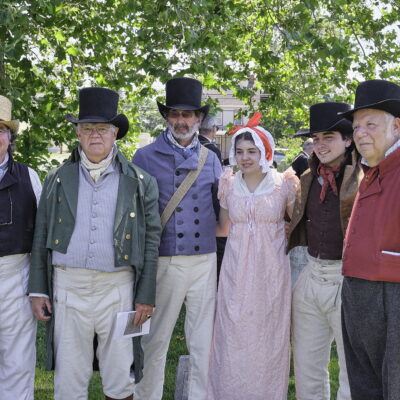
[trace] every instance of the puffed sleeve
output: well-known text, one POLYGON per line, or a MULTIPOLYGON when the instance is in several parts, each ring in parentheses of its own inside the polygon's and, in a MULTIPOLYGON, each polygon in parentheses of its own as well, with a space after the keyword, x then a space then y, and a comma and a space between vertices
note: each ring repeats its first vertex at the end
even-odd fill
POLYGON ((296 191, 300 181, 299 180, 295 173, 295 172, 292 167, 289 167, 283 174, 284 184, 286 191, 286 199, 287 197, 286 206, 286 211, 290 218, 291 218, 295 201, 296 195, 296 191))
POLYGON ((226 209, 228 209, 227 203, 227 199, 229 191, 233 177, 233 172, 231 168, 226 168, 222 174, 219 181, 218 195, 219 203, 220 201, 220 206, 226 209))

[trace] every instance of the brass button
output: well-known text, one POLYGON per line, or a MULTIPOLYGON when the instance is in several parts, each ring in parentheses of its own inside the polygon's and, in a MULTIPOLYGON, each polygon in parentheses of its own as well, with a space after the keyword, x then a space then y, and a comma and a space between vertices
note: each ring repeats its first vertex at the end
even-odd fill
POLYGON ((130 234, 126 234, 125 238, 128 240, 131 239, 131 235, 130 234))
POLYGON ((131 218, 133 218, 137 215, 133 212, 131 212, 130 215, 131 218))
POLYGON ((128 260, 129 258, 129 256, 128 255, 124 255, 124 260, 128 260))
POLYGON ((58 245, 59 244, 59 240, 57 238, 55 241, 54 239, 54 244, 58 245))
POLYGON ((143 179, 144 177, 141 173, 139 176, 140 179, 143 179))
POLYGON ((57 222, 60 223, 62 222, 62 219, 60 218, 58 218, 57 222))

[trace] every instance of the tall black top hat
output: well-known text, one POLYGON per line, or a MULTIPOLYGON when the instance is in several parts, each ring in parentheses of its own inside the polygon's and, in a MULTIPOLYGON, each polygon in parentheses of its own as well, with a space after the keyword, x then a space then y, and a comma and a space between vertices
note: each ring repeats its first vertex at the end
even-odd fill
POLYGON ((109 89, 97 87, 82 88, 79 93, 79 115, 77 119, 71 114, 65 115, 66 120, 75 124, 80 123, 110 123, 119 128, 117 136, 117 139, 124 137, 128 130, 129 126, 129 122, 127 118, 124 114, 117 114, 119 96, 117 92, 109 89))
POLYGON ((337 113, 341 112, 345 112, 351 109, 350 105, 346 103, 336 102, 326 102, 314 104, 310 108, 310 126, 309 130, 304 130, 295 136, 311 136, 313 133, 329 131, 338 131, 345 135, 351 135, 353 131, 351 122, 345 119, 337 113))
POLYGON ((180 77, 181 78, 174 78, 167 81, 166 86, 166 106, 157 101, 158 108, 165 120, 170 109, 186 110, 193 110, 202 112, 206 116, 209 110, 209 105, 201 106, 202 88, 202 84, 198 80, 180 77))
POLYGON ((369 80, 359 84, 356 90, 355 103, 353 109, 340 115, 352 121, 353 117, 353 113, 358 110, 369 108, 376 109, 388 112, 396 117, 400 117, 400 86, 392 82, 384 80, 369 80))

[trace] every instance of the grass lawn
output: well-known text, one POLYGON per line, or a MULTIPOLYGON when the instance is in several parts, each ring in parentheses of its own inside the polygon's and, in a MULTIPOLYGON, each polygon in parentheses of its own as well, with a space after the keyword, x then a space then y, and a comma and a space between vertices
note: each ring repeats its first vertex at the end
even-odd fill
MULTIPOLYGON (((173 400, 174 398, 176 368, 180 355, 187 354, 183 331, 184 311, 182 311, 172 337, 167 360, 163 400, 173 400)), ((44 371, 45 342, 44 333, 44 324, 40 322, 38 327, 37 348, 38 357, 36 370, 35 387, 35 400, 53 400, 53 372, 44 371)), ((332 348, 331 361, 329 367, 331 378, 331 399, 335 399, 338 386, 338 369, 336 348, 335 343, 332 348)), ((93 374, 89 390, 89 400, 100 400, 104 398, 101 387, 101 380, 98 372, 93 374)), ((289 387, 288 400, 295 400, 293 368, 291 368, 290 380, 289 387)))

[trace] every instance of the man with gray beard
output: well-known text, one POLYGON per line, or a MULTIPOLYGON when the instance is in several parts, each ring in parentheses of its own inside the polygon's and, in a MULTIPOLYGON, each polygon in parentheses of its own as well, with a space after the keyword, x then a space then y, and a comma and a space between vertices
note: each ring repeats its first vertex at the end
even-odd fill
POLYGON ((203 118, 207 115, 209 106, 201 106, 202 86, 198 80, 187 78, 173 78, 166 83, 166 106, 158 102, 159 111, 166 120, 167 128, 153 143, 137 151, 134 157, 133 162, 155 177, 159 187, 159 207, 163 228, 159 256, 156 291, 156 307, 153 315, 150 335, 143 336, 144 362, 144 379, 136 386, 135 400, 162 400, 165 362, 171 336, 183 302, 186 307, 185 334, 187 346, 190 353, 190 370, 188 386, 189 400, 207 400, 207 379, 214 313, 216 288, 216 244, 215 239, 216 217, 218 213, 216 200, 218 181, 221 171, 221 164, 214 152, 208 150, 199 143, 197 132, 203 118), (181 196, 177 198, 177 193, 182 192, 181 196), (175 200, 170 202, 173 195, 175 200))

